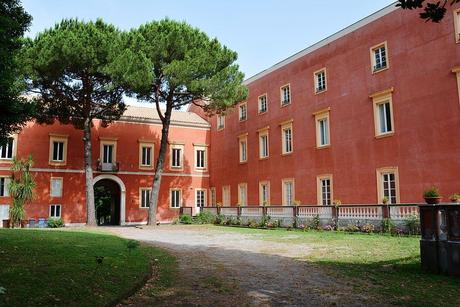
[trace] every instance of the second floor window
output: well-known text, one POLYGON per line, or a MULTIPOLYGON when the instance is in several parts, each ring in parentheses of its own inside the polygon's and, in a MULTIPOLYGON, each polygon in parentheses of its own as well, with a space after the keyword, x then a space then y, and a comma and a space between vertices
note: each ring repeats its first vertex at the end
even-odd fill
POLYGON ((180 148, 173 148, 172 151, 172 158, 171 166, 175 168, 178 168, 182 167, 182 149, 180 148))
POLYGON ((281 88, 281 104, 282 106, 290 104, 291 100, 290 89, 290 85, 286 85, 281 88))
POLYGON ((152 166, 152 147, 148 146, 142 146, 141 151, 141 165, 144 166, 152 166))
POLYGON ((379 133, 382 134, 389 133, 393 131, 392 128, 391 110, 391 106, 389 101, 384 101, 386 102, 379 103, 378 106, 378 115, 379 129, 379 133))
POLYGON ((13 157, 14 138, 8 138, 7 142, 4 145, 0 146, 0 159, 12 159, 13 157))
POLYGON ((247 140, 246 138, 242 138, 239 140, 240 148, 240 162, 247 162, 247 140))
POLYGON ((318 93, 322 92, 326 90, 326 73, 325 69, 324 69, 315 73, 315 92, 318 93))
POLYGON ((247 118, 247 105, 248 104, 244 103, 239 106, 239 120, 242 121, 246 120, 247 118))
POLYGON ((206 150, 203 148, 199 148, 201 149, 196 149, 196 168, 202 169, 206 168, 206 150))
POLYGON ((288 125, 282 128, 282 154, 288 154, 292 152, 293 151, 292 134, 292 126, 290 125, 288 125))
POLYGON ((373 72, 377 72, 384 69, 388 67, 388 59, 386 43, 383 43, 375 47, 371 48, 371 52, 373 68, 373 72))
POLYGON ((0 177, 0 197, 8 197, 9 195, 9 185, 10 179, 6 177, 0 177))
POLYGON ((259 139, 260 145, 259 143, 260 153, 260 158, 267 158, 269 155, 269 151, 268 134, 266 133, 259 135, 259 139))
POLYGON ((64 161, 64 142, 62 141, 53 141, 53 149, 52 160, 55 161, 60 162, 64 161))
POLYGON ((113 163, 114 145, 110 144, 104 144, 103 147, 103 156, 102 163, 113 163))
POLYGON ((268 106, 267 99, 267 95, 263 95, 258 98, 258 107, 259 113, 263 113, 267 112, 268 106))
POLYGON ((223 115, 217 115, 217 129, 220 130, 225 128, 225 116, 223 115))

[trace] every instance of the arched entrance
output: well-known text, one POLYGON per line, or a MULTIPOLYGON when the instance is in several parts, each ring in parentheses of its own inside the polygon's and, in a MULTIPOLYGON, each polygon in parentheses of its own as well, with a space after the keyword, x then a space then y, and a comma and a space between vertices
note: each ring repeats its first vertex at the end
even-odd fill
POLYGON ((119 177, 112 175, 101 175, 94 178, 93 183, 95 199, 96 217, 98 225, 125 225, 125 200, 126 190, 122 181, 119 177))

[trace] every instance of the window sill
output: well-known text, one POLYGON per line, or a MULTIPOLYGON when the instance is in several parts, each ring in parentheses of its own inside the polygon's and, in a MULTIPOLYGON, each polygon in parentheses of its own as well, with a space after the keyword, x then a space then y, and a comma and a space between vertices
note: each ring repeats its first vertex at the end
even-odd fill
POLYGON ((148 209, 147 210, 150 208, 148 207, 139 207, 139 209, 144 210, 148 209))
POLYGON ((180 207, 171 207, 171 206, 168 208, 173 209, 180 209, 180 207))
POLYGON ((386 66, 386 67, 375 70, 372 70, 372 74, 374 75, 387 70, 389 69, 389 66, 386 66))
POLYGON ((318 150, 330 148, 332 146, 329 144, 327 145, 317 146, 316 149, 318 149, 318 150))
POLYGON ((281 103, 281 107, 280 105, 281 108, 286 107, 291 105, 291 102, 287 103, 281 103))
POLYGON ((0 159, 0 163, 4 163, 11 164, 13 163, 13 160, 11 159, 0 159))
POLYGON ((155 168, 152 166, 139 166, 139 169, 142 170, 152 170, 155 168))
POLYGON ((387 133, 376 135, 375 138, 378 139, 384 138, 386 137, 390 137, 394 135, 394 131, 392 132, 387 133))
POLYGON ((283 153, 280 155, 284 156, 288 156, 293 154, 292 150, 291 152, 283 153))
POLYGON ((239 119, 239 121, 240 123, 245 122, 247 121, 247 117, 246 119, 239 119))
POLYGON ((262 115, 267 114, 267 111, 262 111, 264 112, 259 111, 258 114, 258 115, 262 115))
POLYGON ((323 89, 325 90, 315 91, 315 95, 319 95, 324 93, 327 92, 327 89, 323 89))
POLYGON ((225 129, 223 128, 217 128, 217 131, 221 131, 225 129))
POLYGON ((246 161, 239 161, 239 164, 242 165, 249 163, 246 161))
POLYGON ((195 168, 195 171, 198 172, 203 173, 208 171, 207 168, 195 168))
POLYGON ((268 160, 269 158, 269 156, 265 157, 259 157, 260 162, 261 161, 268 160))
POLYGON ((66 166, 67 163, 65 162, 59 162, 49 161, 49 165, 54 166, 66 166))
POLYGON ((183 169, 182 167, 170 167, 170 171, 180 172, 184 170, 183 169))

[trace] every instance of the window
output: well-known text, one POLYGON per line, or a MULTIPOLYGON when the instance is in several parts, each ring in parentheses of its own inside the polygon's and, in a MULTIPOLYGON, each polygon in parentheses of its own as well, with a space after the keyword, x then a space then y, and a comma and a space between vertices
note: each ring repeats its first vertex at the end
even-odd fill
POLYGON ((378 203, 382 203, 385 198, 389 204, 394 204, 399 203, 399 184, 398 167, 389 167, 387 168, 381 168, 377 170, 378 198, 378 203))
POLYGON ((326 91, 327 87, 326 74, 326 69, 324 68, 314 73, 315 91, 316 94, 326 91))
POLYGON ((321 205, 328 206, 332 204, 332 175, 323 175, 317 177, 317 186, 318 204, 321 205))
POLYGON ((231 205, 231 201, 230 186, 223 186, 222 188, 223 206, 229 206, 231 205))
POLYGON ((266 113, 268 109, 267 95, 265 94, 258 97, 258 108, 259 114, 266 113))
POLYGON ((259 205, 262 206, 269 206, 270 204, 270 184, 268 181, 264 181, 259 183, 259 205))
MULTIPOLYGON (((104 137, 100 137, 100 160, 103 165, 103 169, 104 168, 104 164, 107 165, 112 165, 116 163, 117 139, 117 138, 104 137)), ((112 166, 109 166, 110 169, 112 169, 112 166)))
POLYGON ((282 150, 282 154, 284 155, 292 153, 293 149, 293 141, 292 124, 292 120, 286 122, 281 124, 282 150))
POLYGON ((330 139, 329 116, 330 108, 327 108, 327 109, 314 113, 316 125, 316 144, 317 148, 321 148, 326 147, 330 145, 330 139))
POLYGON ((63 178, 52 177, 50 181, 50 196, 53 197, 62 197, 63 187, 63 178))
POLYGON ((140 188, 140 208, 149 208, 150 204, 151 189, 149 188, 140 188))
POLYGON ((61 205, 53 204, 54 205, 50 205, 49 216, 51 218, 60 218, 61 216, 61 205))
POLYGON ((139 168, 142 169, 153 169, 153 161, 154 143, 152 142, 139 142, 139 168))
POLYGON ((281 92, 281 106, 284 106, 290 104, 291 101, 290 86, 289 84, 284 86, 280 88, 281 92))
POLYGON ((195 192, 195 204, 197 208, 201 208, 206 206, 206 190, 204 189, 196 189, 195 192))
POLYGON ((241 206, 247 206, 247 184, 245 183, 240 183, 238 186, 238 204, 241 206))
POLYGON ((387 43, 385 42, 383 43, 378 45, 371 48, 371 54, 372 72, 374 73, 387 69, 389 66, 389 64, 387 52, 387 43))
POLYGON ((194 145, 195 157, 195 168, 199 170, 206 170, 207 168, 207 146, 205 145, 194 145))
POLYGON ((454 17, 454 21, 455 35, 455 39, 456 43, 460 43, 460 9, 457 9, 453 11, 454 17))
POLYGON ((66 163, 67 150, 68 136, 64 135, 50 134, 50 143, 49 164, 52 165, 65 165, 66 163))
POLYGON ((380 137, 394 134, 394 126, 392 106, 392 94, 393 89, 391 89, 384 91, 371 95, 372 100, 373 98, 374 110, 375 136, 380 137))
POLYGON ((170 192, 170 207, 173 208, 180 208, 181 206, 182 190, 180 189, 171 189, 170 192))
POLYGON ((216 189, 215 187, 211 187, 210 190, 210 204, 211 206, 215 206, 217 205, 216 196, 216 189))
POLYGON ((282 181, 282 204, 285 206, 292 206, 294 203, 294 179, 285 179, 283 180, 282 181))
POLYGON ((268 127, 261 129, 257 132, 259 132, 259 157, 260 159, 264 159, 269 157, 269 131, 268 127))
POLYGON ((239 145, 239 161, 240 163, 244 163, 247 162, 247 133, 243 134, 238 137, 239 145))
POLYGON ((224 129, 225 127, 225 115, 219 115, 221 114, 217 115, 217 129, 220 130, 224 129))
POLYGON ((170 160, 170 165, 171 169, 181 170, 183 167, 183 157, 184 145, 178 144, 172 144, 170 148, 170 153, 171 157, 170 160))
POLYGON ((0 197, 8 197, 9 195, 9 188, 10 178, 6 177, 0 177, 0 197))
POLYGON ((246 102, 241 104, 240 103, 239 110, 239 120, 241 121, 245 121, 247 118, 247 104, 246 102))
POLYGON ((15 143, 15 138, 11 137, 10 139, 9 137, 4 145, 0 146, 0 159, 8 159, 8 160, 12 159, 14 155, 15 143))

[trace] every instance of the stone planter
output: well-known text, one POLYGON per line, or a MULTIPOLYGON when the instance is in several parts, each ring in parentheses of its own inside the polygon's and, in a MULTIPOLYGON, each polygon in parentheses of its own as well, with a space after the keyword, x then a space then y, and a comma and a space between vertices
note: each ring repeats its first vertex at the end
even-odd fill
POLYGON ((440 197, 424 197, 426 203, 429 204, 439 204, 442 198, 440 197))

